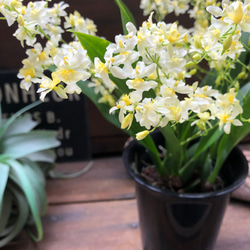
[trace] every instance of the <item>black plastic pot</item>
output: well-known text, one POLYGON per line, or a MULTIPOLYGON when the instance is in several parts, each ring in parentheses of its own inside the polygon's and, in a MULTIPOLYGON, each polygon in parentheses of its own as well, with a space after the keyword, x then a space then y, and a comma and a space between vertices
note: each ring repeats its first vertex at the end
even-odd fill
POLYGON ((231 153, 221 170, 220 175, 226 183, 226 187, 218 191, 203 193, 180 193, 163 190, 154 187, 148 184, 131 169, 131 163, 138 162, 137 170, 140 171, 140 160, 145 157, 145 149, 141 146, 136 141, 132 141, 124 150, 123 157, 124 164, 128 172, 134 179, 136 183, 136 191, 139 216, 139 220, 142 238, 143 250, 202 250, 213 249, 215 243, 217 238, 226 207, 230 197, 230 193, 241 185, 244 181, 248 173, 248 163, 245 157, 239 149, 235 148, 231 153))

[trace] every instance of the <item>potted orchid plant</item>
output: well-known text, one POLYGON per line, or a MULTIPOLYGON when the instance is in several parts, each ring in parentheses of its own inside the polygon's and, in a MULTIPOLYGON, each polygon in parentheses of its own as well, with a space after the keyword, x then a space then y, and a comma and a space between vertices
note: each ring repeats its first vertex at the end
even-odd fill
MULTIPOLYGON (((21 0, 2 0, 0 11, 9 25, 17 23, 18 27, 14 35, 21 42, 22 46, 27 46, 27 58, 23 60, 23 66, 20 70, 18 76, 21 80, 20 87, 28 90, 32 84, 36 84, 43 101, 49 92, 54 91, 62 98, 67 99, 68 95, 73 93, 84 94, 90 98, 109 121, 122 129, 138 141, 141 146, 139 155, 124 154, 125 162, 134 165, 136 159, 146 161, 145 165, 139 164, 140 168, 135 167, 132 176, 139 177, 137 183, 141 184, 143 178, 150 182, 148 189, 152 192, 162 192, 158 190, 164 188, 164 195, 172 190, 170 196, 179 196, 196 201, 195 193, 199 198, 203 192, 210 201, 212 191, 218 192, 215 197, 221 196, 228 200, 223 190, 232 184, 224 181, 220 173, 233 148, 250 132, 250 90, 249 75, 250 69, 249 60, 250 0, 197 1, 142 0, 140 5, 148 19, 138 28, 131 13, 121 0, 115 0, 120 10, 124 34, 117 35, 113 43, 96 35, 96 27, 93 21, 82 17, 78 12, 68 15, 65 10, 68 4, 61 2, 50 6, 50 1, 36 1, 23 5, 21 0), (172 12, 178 15, 186 13, 193 22, 192 28, 186 28, 177 22, 169 23, 163 21, 167 14, 172 12), (160 146, 151 135, 158 130, 162 136, 160 146), (72 41, 66 42, 63 37, 65 30, 72 33, 72 41), (38 41, 38 37, 46 40, 43 45, 38 41), (49 76, 43 72, 48 69, 53 73, 49 76)), ((200 231, 194 231, 192 235, 185 231, 174 215, 170 213, 177 226, 178 236, 172 238, 176 241, 190 243, 200 231)), ((246 175, 248 165, 239 151, 240 156, 229 156, 242 162, 244 170, 224 170, 223 175, 242 173, 238 180, 233 180, 236 184, 234 188, 238 187, 246 175)), ((151 245, 152 232, 143 230, 144 247, 151 249, 172 249, 167 243, 160 242, 151 245)), ((141 208, 147 203, 140 193, 141 208)), ((140 217, 141 224, 153 224, 140 217)), ((222 217, 218 218, 212 213, 212 217, 219 223, 222 217)), ((208 249, 214 244, 214 240, 209 240, 208 249)), ((217 214, 223 214, 224 207, 217 214)), ((136 189, 146 191, 141 186, 136 189)), ((151 214, 157 211, 151 208, 151 214)), ((208 212, 206 206, 203 213, 208 212)), ((154 198, 151 203, 156 204, 154 198)), ((194 249, 202 247, 197 245, 194 249)))

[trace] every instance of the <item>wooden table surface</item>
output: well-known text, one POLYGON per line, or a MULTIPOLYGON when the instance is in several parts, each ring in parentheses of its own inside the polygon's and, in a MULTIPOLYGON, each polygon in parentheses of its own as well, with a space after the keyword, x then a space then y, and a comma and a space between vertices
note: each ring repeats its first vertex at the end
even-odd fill
MULTIPOLYGON (((43 217, 44 237, 42 241, 38 243, 31 242, 25 231, 13 241, 14 242, 1 249, 6 250, 142 250, 140 239, 137 210, 134 189, 134 184, 123 168, 121 157, 111 157, 94 160, 92 168, 85 174, 77 178, 65 180, 48 180, 47 185, 47 191, 49 203, 47 214, 43 217)), ((216 245, 214 250, 250 250, 250 202, 242 202, 232 199, 227 209, 216 245)), ((76 163, 70 163, 58 164, 58 169, 62 170, 71 171, 81 170, 88 162, 78 162, 76 163)), ((250 162, 250 145, 246 145, 242 149, 250 162)))

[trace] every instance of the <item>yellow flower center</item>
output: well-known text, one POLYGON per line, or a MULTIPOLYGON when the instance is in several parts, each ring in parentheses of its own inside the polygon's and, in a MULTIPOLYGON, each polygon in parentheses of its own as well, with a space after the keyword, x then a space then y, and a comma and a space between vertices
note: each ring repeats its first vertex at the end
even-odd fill
POLYGON ((229 115, 227 114, 224 114, 220 115, 220 120, 224 123, 226 123, 228 121, 229 115))
POLYGON ((124 101, 127 106, 131 104, 131 101, 128 95, 127 94, 122 97, 122 101, 124 101))
POLYGON ((134 89, 136 89, 140 88, 141 84, 145 81, 142 79, 135 79, 133 80, 132 81, 132 85, 134 89))
POLYGON ((61 72, 62 76, 65 80, 66 82, 70 80, 73 73, 74 75, 75 71, 76 70, 71 69, 69 70, 64 70, 61 72))

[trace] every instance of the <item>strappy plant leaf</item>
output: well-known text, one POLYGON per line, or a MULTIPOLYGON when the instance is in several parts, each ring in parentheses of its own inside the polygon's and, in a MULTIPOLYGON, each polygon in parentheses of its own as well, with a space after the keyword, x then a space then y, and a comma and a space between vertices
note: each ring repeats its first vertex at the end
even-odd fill
POLYGON ((60 145, 59 141, 57 140, 55 131, 41 130, 32 130, 38 123, 33 121, 30 115, 19 116, 29 109, 36 106, 42 102, 37 102, 22 109, 6 120, 1 120, 0 129, 0 219, 0 247, 4 246, 18 235, 32 220, 35 225, 37 230, 37 235, 29 234, 36 241, 42 240, 43 232, 41 217, 47 210, 47 199, 45 189, 45 177, 48 171, 54 169, 55 157, 54 148, 60 145), (42 166, 46 163, 46 168, 42 166))

